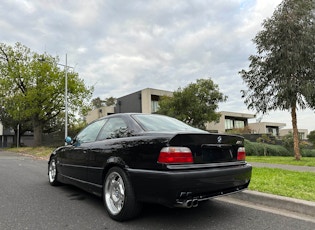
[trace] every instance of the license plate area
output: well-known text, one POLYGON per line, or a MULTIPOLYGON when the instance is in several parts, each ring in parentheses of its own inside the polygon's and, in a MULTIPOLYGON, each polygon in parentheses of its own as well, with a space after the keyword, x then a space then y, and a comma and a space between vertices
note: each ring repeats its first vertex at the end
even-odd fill
POLYGON ((205 163, 214 163, 229 162, 237 160, 235 155, 234 157, 232 145, 212 145, 208 144, 206 145, 202 145, 201 149, 201 153, 202 161, 205 163))

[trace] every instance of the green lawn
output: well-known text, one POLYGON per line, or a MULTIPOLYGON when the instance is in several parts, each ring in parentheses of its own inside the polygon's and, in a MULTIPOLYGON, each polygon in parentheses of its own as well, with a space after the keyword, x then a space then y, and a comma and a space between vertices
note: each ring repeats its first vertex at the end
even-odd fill
POLYGON ((269 156, 247 156, 246 159, 246 161, 251 162, 270 163, 275 164, 284 164, 302 166, 314 166, 315 168, 315 157, 302 157, 300 161, 295 160, 293 156, 291 157, 287 157, 269 156))
POLYGON ((252 177, 249 188, 251 190, 262 192, 289 197, 311 201, 315 201, 315 173, 309 172, 298 172, 279 169, 263 168, 253 168, 252 177))
POLYGON ((17 148, 10 148, 6 150, 10 151, 15 152, 23 154, 30 155, 36 157, 45 158, 49 157, 51 152, 52 152, 54 148, 46 147, 21 147, 17 148))
MULTIPOLYGON (((264 168, 259 168, 253 167, 252 179, 249 188, 251 190, 289 197, 311 201, 315 201, 315 173, 309 172, 298 172, 280 169, 264 168)), ((247 156, 246 159, 249 162, 269 163, 276 164, 282 164, 302 166, 310 166, 315 167, 315 157, 302 157, 301 161, 297 161, 292 157, 262 156, 247 156)))

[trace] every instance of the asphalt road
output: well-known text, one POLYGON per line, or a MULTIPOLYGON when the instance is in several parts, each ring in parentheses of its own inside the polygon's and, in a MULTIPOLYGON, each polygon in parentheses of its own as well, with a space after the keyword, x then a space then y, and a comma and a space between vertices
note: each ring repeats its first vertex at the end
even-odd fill
POLYGON ((134 220, 122 223, 115 222, 108 217, 100 198, 96 197, 74 187, 65 185, 57 187, 50 186, 47 180, 47 162, 42 160, 38 160, 28 157, 13 155, 0 150, 0 229, 3 230, 35 229, 33 230, 50 229, 96 229, 117 229, 121 230, 126 229, 161 229, 165 230, 170 229, 174 230, 179 229, 209 229, 224 230, 231 229, 236 230, 253 229, 257 230, 274 229, 281 230, 288 229, 315 230, 315 223, 285 216, 261 210, 258 208, 244 206, 240 204, 227 202, 221 199, 214 199, 194 209, 170 209, 155 205, 146 205, 140 217, 134 220))

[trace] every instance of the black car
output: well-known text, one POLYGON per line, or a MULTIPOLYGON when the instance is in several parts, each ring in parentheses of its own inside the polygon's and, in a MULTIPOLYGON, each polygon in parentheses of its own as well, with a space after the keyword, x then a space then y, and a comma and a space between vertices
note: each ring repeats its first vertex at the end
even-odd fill
POLYGON ((71 184, 97 195, 103 197, 104 204, 110 217, 119 221, 130 219, 138 215, 144 202, 161 204, 170 207, 184 207, 188 208, 198 206, 198 202, 203 201, 215 196, 223 195, 240 191, 248 187, 251 177, 252 167, 245 160, 244 138, 240 136, 232 135, 214 134, 195 128, 175 119, 166 116, 151 114, 128 113, 110 115, 95 121, 82 130, 73 140, 67 138, 68 145, 57 148, 50 156, 48 170, 49 181, 52 186, 60 183, 71 184))

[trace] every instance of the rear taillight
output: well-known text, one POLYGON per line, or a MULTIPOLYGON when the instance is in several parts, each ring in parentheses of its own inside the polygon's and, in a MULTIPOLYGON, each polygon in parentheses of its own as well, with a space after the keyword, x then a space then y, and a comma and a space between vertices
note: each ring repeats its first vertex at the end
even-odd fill
POLYGON ((239 147, 238 149, 237 156, 237 160, 240 161, 245 161, 246 157, 246 155, 245 148, 243 147, 239 147))
POLYGON ((168 164, 179 163, 193 163, 193 158, 192 153, 190 149, 186 147, 164 147, 160 152, 158 160, 158 163, 164 163, 168 164))

